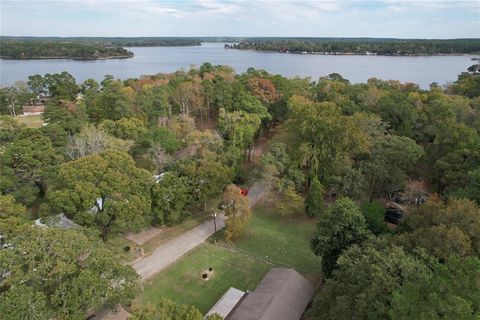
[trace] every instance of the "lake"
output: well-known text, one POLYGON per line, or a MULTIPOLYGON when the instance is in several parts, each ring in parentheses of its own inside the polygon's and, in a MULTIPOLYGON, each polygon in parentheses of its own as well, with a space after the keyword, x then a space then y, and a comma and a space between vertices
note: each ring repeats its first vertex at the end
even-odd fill
POLYGON ((296 76, 305 77, 311 77, 314 81, 323 76, 336 72, 355 83, 364 82, 369 78, 374 77, 387 80, 391 79, 417 83, 423 88, 428 88, 430 83, 435 82, 442 84, 456 80, 458 74, 474 63, 469 55, 457 56, 422 56, 416 57, 362 56, 342 55, 336 56, 244 51, 224 49, 223 44, 215 43, 206 43, 201 46, 187 47, 145 47, 127 48, 135 54, 134 58, 127 59, 82 61, 64 59, 46 60, 0 60, 0 85, 5 86, 10 85, 19 80, 26 80, 29 75, 37 74, 56 73, 67 71, 73 75, 79 83, 91 77, 101 82, 105 74, 110 74, 119 79, 135 78, 143 75, 172 72, 183 68, 188 70, 192 65, 199 66, 205 62, 232 66, 237 72, 244 72, 250 67, 260 69, 290 77, 296 76))

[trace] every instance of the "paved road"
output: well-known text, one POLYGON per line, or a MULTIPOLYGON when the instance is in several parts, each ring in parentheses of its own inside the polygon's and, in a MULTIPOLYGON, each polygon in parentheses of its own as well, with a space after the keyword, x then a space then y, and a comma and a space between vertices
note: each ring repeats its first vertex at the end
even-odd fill
MULTIPOLYGON (((213 218, 212 218, 196 227, 156 248, 151 254, 140 259, 133 263, 133 267, 140 276, 142 280, 150 277, 162 270, 205 241, 214 233, 214 227, 213 218)), ((217 231, 225 227, 224 217, 219 215, 216 219, 217 225, 217 231)))
MULTIPOLYGON (((214 223, 212 218, 189 231, 165 243, 158 247, 150 254, 136 261, 132 265, 142 280, 149 278, 172 264, 184 255, 207 240, 214 232, 214 223)), ((263 182, 257 182, 250 188, 248 196, 250 203, 252 207, 262 196, 266 189, 266 184, 263 182)), ((217 231, 222 229, 225 225, 223 214, 216 217, 217 227, 217 231)))

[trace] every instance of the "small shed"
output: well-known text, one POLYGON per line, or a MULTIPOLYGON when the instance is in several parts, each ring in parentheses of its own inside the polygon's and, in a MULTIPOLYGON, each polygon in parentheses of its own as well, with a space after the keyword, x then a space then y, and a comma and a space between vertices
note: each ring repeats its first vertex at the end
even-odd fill
POLYGON ((311 283, 293 269, 285 268, 272 268, 265 276, 254 291, 246 294, 229 315, 224 319, 229 320, 299 320, 310 302, 314 294, 314 289, 311 283))

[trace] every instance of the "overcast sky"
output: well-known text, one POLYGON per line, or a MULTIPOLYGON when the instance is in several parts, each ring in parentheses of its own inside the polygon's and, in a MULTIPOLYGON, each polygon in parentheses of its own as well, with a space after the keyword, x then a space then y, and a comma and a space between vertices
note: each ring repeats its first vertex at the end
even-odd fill
POLYGON ((321 37, 386 37, 409 38, 439 38, 480 37, 480 0, 464 1, 442 0, 429 1, 425 0, 390 0, 372 1, 308 0, 302 1, 288 0, 284 1, 262 0, 234 0, 230 1, 210 0, 167 1, 159 0, 57 0, 53 1, 35 0, 0 0, 1 18, 1 35, 42 36, 298 36, 321 37))

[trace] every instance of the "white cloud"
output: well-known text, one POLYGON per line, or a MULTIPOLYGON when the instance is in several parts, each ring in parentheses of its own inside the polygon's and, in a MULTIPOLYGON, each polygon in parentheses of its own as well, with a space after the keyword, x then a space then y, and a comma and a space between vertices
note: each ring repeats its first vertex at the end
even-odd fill
POLYGON ((382 0, 380 1, 390 6, 390 8, 397 9, 403 9, 413 8, 417 9, 420 8, 432 10, 437 10, 460 9, 473 9, 480 10, 480 2, 476 0, 465 1, 447 0, 382 0))
POLYGON ((306 0, 140 0, 0 0, 1 12, 1 33, 7 35, 53 35, 144 36, 316 36, 428 37, 480 37, 480 1, 377 0, 372 1, 306 0), (458 24, 458 28, 447 27, 458 24))

